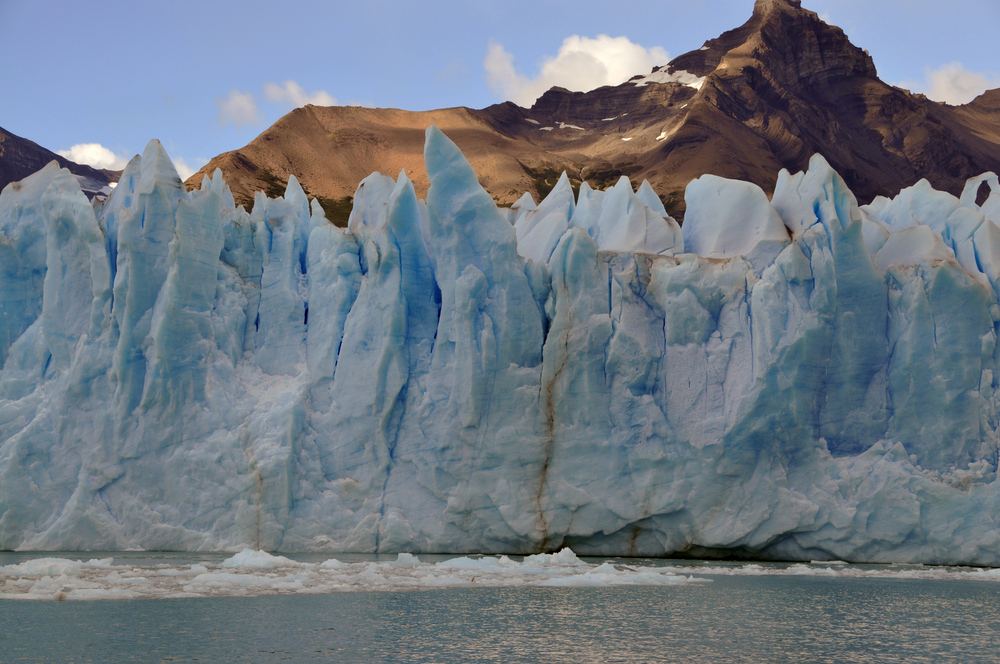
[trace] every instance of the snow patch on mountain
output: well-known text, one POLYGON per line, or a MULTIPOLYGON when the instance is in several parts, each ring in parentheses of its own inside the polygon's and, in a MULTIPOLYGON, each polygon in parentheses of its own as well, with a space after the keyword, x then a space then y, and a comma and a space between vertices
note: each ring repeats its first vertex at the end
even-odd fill
POLYGON ((707 77, 700 77, 687 71, 683 70, 670 71, 670 66, 666 65, 655 70, 650 74, 639 79, 634 84, 638 87, 643 87, 652 83, 658 84, 677 83, 700 90, 704 83, 707 77))

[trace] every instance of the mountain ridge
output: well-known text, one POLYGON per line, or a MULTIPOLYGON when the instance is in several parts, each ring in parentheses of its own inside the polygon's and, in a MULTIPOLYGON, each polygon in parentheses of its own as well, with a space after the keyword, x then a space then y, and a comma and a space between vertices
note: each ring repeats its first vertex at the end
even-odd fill
POLYGON ((527 191, 540 198, 564 169, 575 183, 586 180, 595 186, 606 186, 622 175, 649 180, 671 213, 682 217, 686 184, 704 173, 751 181, 771 193, 779 170, 804 171, 812 154, 822 153, 862 200, 891 194, 925 176, 938 189, 959 193, 966 179, 988 170, 1000 170, 1000 91, 990 91, 966 106, 949 106, 880 81, 870 53, 851 43, 846 34, 794 0, 757 0, 750 20, 653 70, 622 84, 580 93, 552 87, 527 109, 507 101, 478 110, 464 107, 417 112, 389 109, 308 106, 291 111, 243 148, 219 155, 186 182, 191 189, 220 167, 239 202, 249 205, 255 190, 278 192, 290 173, 341 222, 345 222, 356 183, 375 170, 394 175, 404 168, 421 196, 428 184, 419 159, 423 128, 437 123, 468 156, 486 188, 500 204, 511 204, 527 191))

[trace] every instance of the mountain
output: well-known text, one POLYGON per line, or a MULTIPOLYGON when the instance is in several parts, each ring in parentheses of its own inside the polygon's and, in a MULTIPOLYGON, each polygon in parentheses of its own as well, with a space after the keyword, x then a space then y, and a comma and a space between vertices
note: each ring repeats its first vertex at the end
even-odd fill
POLYGON ((1000 91, 990 91, 966 106, 953 107, 881 82, 870 54, 852 44, 841 29, 829 25, 795 0, 756 0, 751 20, 647 75, 585 93, 553 88, 541 96, 529 110, 508 102, 477 110, 462 107, 423 112, 349 107, 304 107, 287 114, 244 148, 217 156, 186 183, 190 190, 220 167, 239 202, 249 204, 256 189, 279 195, 291 173, 338 220, 345 223, 356 183, 374 170, 393 175, 405 168, 421 197, 429 185, 420 160, 424 128, 434 123, 458 143, 476 170, 483 185, 500 204, 511 204, 525 191, 544 196, 564 169, 576 185, 583 179, 598 187, 610 185, 623 173, 635 180, 648 179, 673 215, 683 215, 685 186, 703 173, 750 181, 772 193, 779 170, 804 171, 812 154, 821 152, 864 203, 878 195, 890 195, 924 177, 935 187, 958 195, 966 179, 988 170, 1000 171, 1000 91))
POLYGON ((0 190, 12 182, 21 180, 43 168, 48 163, 54 160, 63 168, 68 168, 76 177, 82 188, 89 196, 99 193, 112 182, 117 182, 120 172, 98 169, 85 165, 78 164, 52 152, 27 139, 15 135, 0 127, 0 190))

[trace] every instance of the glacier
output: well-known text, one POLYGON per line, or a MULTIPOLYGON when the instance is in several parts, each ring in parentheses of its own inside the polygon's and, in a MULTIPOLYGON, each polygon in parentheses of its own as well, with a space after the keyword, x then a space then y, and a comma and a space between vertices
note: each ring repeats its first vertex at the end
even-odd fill
POLYGON ((527 195, 510 209, 498 209, 457 147, 432 126, 424 150, 430 189, 422 201, 405 175, 372 174, 359 185, 347 229, 333 226, 292 175, 283 197, 256 196, 251 213, 236 205, 220 171, 189 193, 156 140, 129 163, 109 198, 91 203, 70 174, 53 163, 0 195, 0 549, 466 553, 529 554, 570 549, 582 556, 746 556, 765 559, 1000 565, 1000 483, 997 476, 1000 384, 1000 183, 993 173, 971 180, 960 198, 933 189, 926 181, 861 207, 838 174, 817 154, 803 173, 781 172, 772 199, 750 184, 705 175, 688 186, 683 227, 670 217, 647 182, 634 191, 626 177, 606 191, 572 187, 565 175, 540 204, 527 195), (993 192, 980 206, 977 195, 984 182, 993 192))

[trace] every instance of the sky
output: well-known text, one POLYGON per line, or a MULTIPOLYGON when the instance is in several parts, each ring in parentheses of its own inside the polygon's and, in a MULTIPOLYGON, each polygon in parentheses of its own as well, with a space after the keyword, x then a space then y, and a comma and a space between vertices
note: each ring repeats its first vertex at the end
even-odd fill
MULTIPOLYGON (((605 0, 366 0, 362 2, 287 0, 169 0, 165 2, 45 0, 0 0, 0 127, 81 162, 118 169, 153 137, 160 140, 184 177, 220 153, 244 146, 289 110, 306 103, 374 106, 421 110, 454 106, 480 108, 509 99, 527 105, 552 84, 582 90, 619 82, 657 66, 748 20, 753 0, 632 0, 623 11, 605 0)), ((986 89, 1000 86, 1000 0, 803 0, 803 5, 844 30, 855 44, 870 51, 883 80, 949 103, 964 103, 986 89)))

